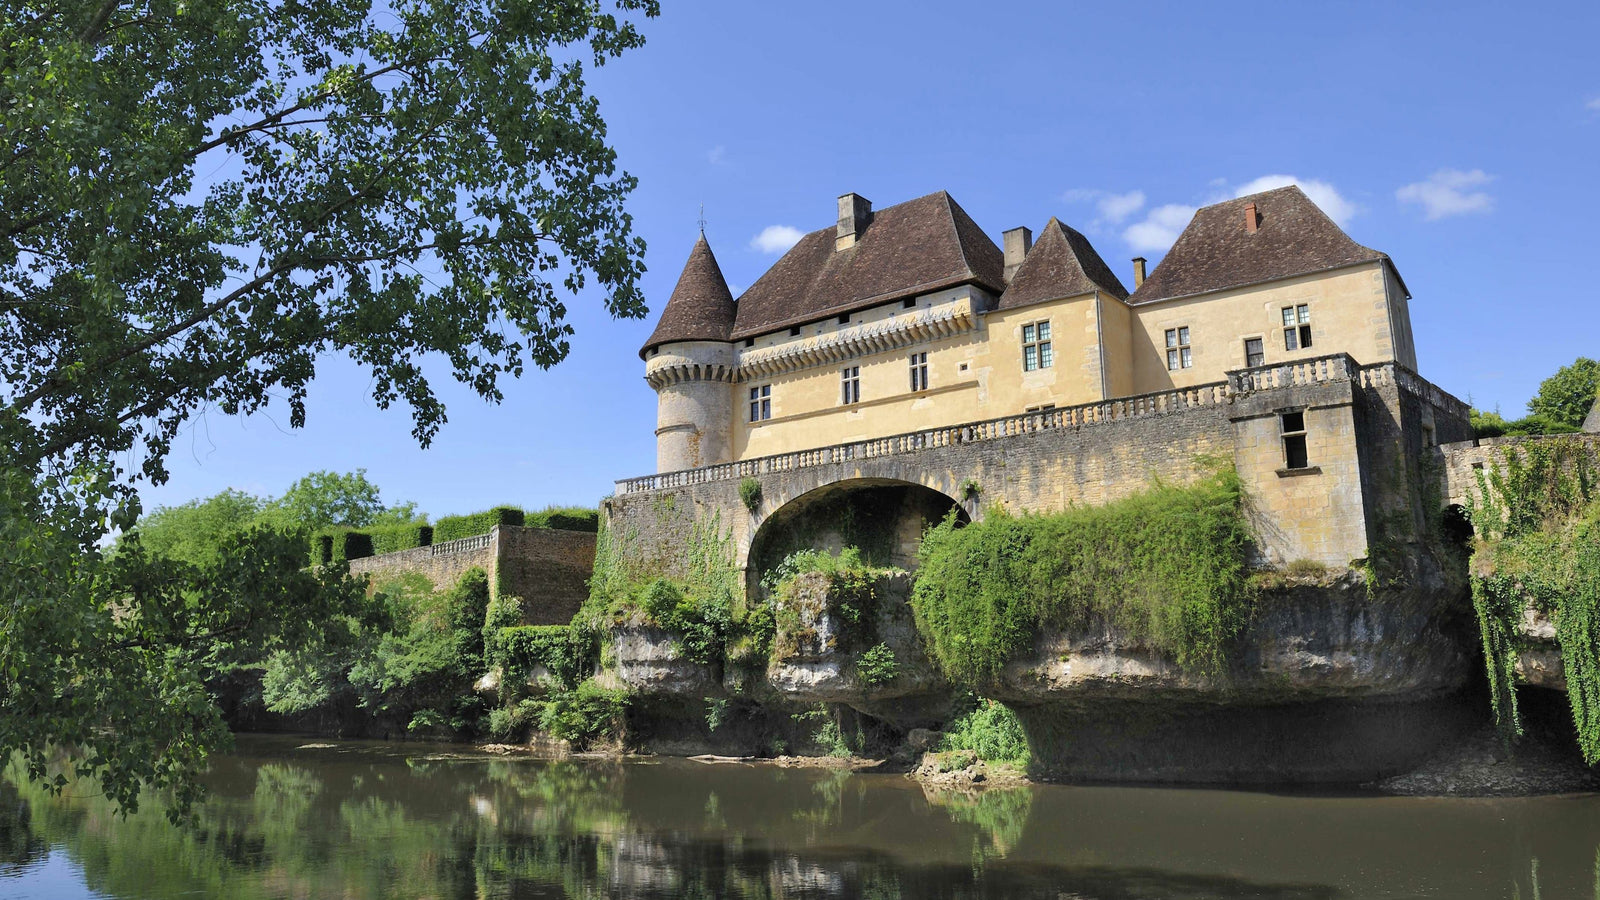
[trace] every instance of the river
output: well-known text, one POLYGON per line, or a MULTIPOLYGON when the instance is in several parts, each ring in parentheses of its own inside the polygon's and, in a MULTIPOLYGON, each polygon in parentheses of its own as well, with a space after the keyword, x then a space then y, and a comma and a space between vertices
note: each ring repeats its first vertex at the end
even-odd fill
POLYGON ((1600 795, 1474 800, 1111 787, 1037 786, 975 794, 931 793, 903 776, 659 759, 547 759, 495 756, 465 748, 241 735, 236 752, 214 760, 206 799, 192 827, 175 828, 154 808, 121 820, 87 784, 73 784, 56 800, 29 786, 0 782, 0 898, 611 898, 1048 898, 1052 900, 1175 898, 1600 898, 1600 795))

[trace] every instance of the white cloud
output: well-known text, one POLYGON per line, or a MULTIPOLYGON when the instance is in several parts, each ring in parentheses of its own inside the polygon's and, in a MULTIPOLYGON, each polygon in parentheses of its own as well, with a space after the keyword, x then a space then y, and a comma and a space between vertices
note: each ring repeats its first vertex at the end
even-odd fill
POLYGON ((1343 226, 1360 211, 1353 202, 1346 200, 1330 183, 1314 179, 1301 179, 1292 175, 1272 174, 1262 176, 1233 189, 1233 197, 1240 197, 1290 185, 1298 185, 1308 198, 1339 225, 1343 226))
POLYGON ((1585 105, 1586 109, 1593 111, 1600 112, 1600 95, 1588 101, 1585 105))
POLYGON ((1119 224, 1142 208, 1146 200, 1145 194, 1137 189, 1123 194, 1109 194, 1098 200, 1097 207, 1101 215, 1112 224, 1119 224))
POLYGON ((765 228, 750 241, 751 248, 766 254, 780 254, 786 251, 799 241, 805 234, 795 227, 784 225, 772 225, 765 228))
POLYGON ((1169 248, 1189 222, 1196 211, 1195 207, 1176 204, 1169 204, 1150 209, 1144 220, 1129 226, 1123 233, 1124 240, 1136 251, 1147 252, 1164 252, 1169 248))
POLYGON ((707 153, 708 162, 713 165, 722 165, 725 163, 726 149, 724 145, 717 145, 707 153))
POLYGON ((1441 169, 1424 181, 1405 185, 1396 191, 1396 198, 1403 203, 1416 203, 1422 205, 1426 220, 1431 221, 1462 214, 1491 211, 1494 200, 1486 191, 1472 189, 1481 187, 1492 181, 1492 176, 1479 169, 1468 171, 1441 169))

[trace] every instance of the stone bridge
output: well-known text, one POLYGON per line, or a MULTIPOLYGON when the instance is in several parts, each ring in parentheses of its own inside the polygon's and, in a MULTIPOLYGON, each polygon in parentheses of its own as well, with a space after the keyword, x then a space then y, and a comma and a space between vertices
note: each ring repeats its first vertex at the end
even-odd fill
POLYGON ((875 514, 891 539, 888 551, 897 565, 911 561, 923 525, 950 510, 977 521, 988 511, 1045 512, 1080 504, 1100 505, 1164 483, 1187 483, 1220 465, 1233 464, 1245 485, 1262 563, 1279 564, 1305 559, 1340 567, 1367 556, 1368 538, 1383 520, 1391 534, 1396 515, 1421 526, 1425 458, 1437 442, 1470 439, 1466 405, 1395 363, 1362 366, 1345 354, 1231 372, 1224 382, 866 440, 620 481, 604 508, 610 534, 626 537, 631 553, 662 574, 678 571, 683 545, 695 524, 713 520, 733 538, 740 568, 761 568, 773 547, 839 543, 849 535, 816 519, 821 511, 850 523, 875 514), (1310 466, 1286 469, 1280 418, 1282 412, 1304 412, 1310 466), (741 499, 741 484, 752 481, 760 488, 760 502, 748 510, 741 499))

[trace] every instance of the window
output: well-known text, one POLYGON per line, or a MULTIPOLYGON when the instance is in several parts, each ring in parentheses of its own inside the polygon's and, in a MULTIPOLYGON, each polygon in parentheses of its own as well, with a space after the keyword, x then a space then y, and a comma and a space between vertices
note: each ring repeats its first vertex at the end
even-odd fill
POLYGON ((849 324, 851 317, 849 313, 839 315, 837 320, 838 324, 843 325, 849 324))
POLYGON ((903 299, 902 307, 905 309, 911 309, 916 307, 917 301, 915 297, 910 298, 903 299))
POLYGON ((1296 306, 1285 307, 1281 309, 1285 349, 1291 351, 1311 348, 1312 338, 1308 304, 1300 304, 1296 306))
POLYGON ((841 369, 842 405, 850 405, 860 402, 860 387, 859 366, 852 366, 841 369))
POLYGON ((748 338, 744 340, 743 345, 744 347, 749 348, 754 346, 755 342, 754 338, 748 338))
POLYGON ((1256 367, 1264 364, 1263 342, 1261 338, 1250 338, 1245 340, 1246 367, 1256 367))
POLYGON ((763 385, 758 387, 750 387, 749 392, 749 421, 754 422, 771 419, 771 385, 763 385))
POLYGON ((799 336, 801 332, 801 328, 799 326, 795 326, 790 328, 789 333, 790 336, 799 336))
POLYGON ((1026 372, 1051 367, 1053 360, 1051 341, 1050 321, 1046 320, 1025 325, 1022 329, 1023 355, 1023 367, 1026 372))
POLYGON ((1292 470, 1309 468, 1304 411, 1280 413, 1280 422, 1285 462, 1285 468, 1292 470))
POLYGON ((1169 371, 1176 371, 1182 368, 1192 368, 1192 353, 1190 345, 1190 332, 1188 326, 1178 328, 1165 330, 1165 337, 1167 364, 1169 371))
POLYGON ((910 364, 910 388, 912 392, 926 391, 929 386, 928 377, 927 352, 912 353, 909 358, 910 364))

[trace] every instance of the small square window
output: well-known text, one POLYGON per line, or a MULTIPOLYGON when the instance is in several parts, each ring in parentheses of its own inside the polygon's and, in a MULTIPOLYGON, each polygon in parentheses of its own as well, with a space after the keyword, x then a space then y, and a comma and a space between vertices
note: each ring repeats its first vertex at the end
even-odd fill
POLYGON ((916 307, 917 303, 916 298, 907 298, 903 300, 902 307, 906 309, 911 309, 916 307))
POLYGON ((799 336, 801 332, 801 328, 799 326, 795 326, 790 328, 789 332, 790 336, 799 336))
POLYGON ((845 314, 839 315, 837 320, 838 324, 844 325, 849 324, 851 317, 849 313, 845 314))
POLYGON ((744 340, 743 347, 749 348, 754 346, 755 342, 754 338, 748 338, 744 340))

